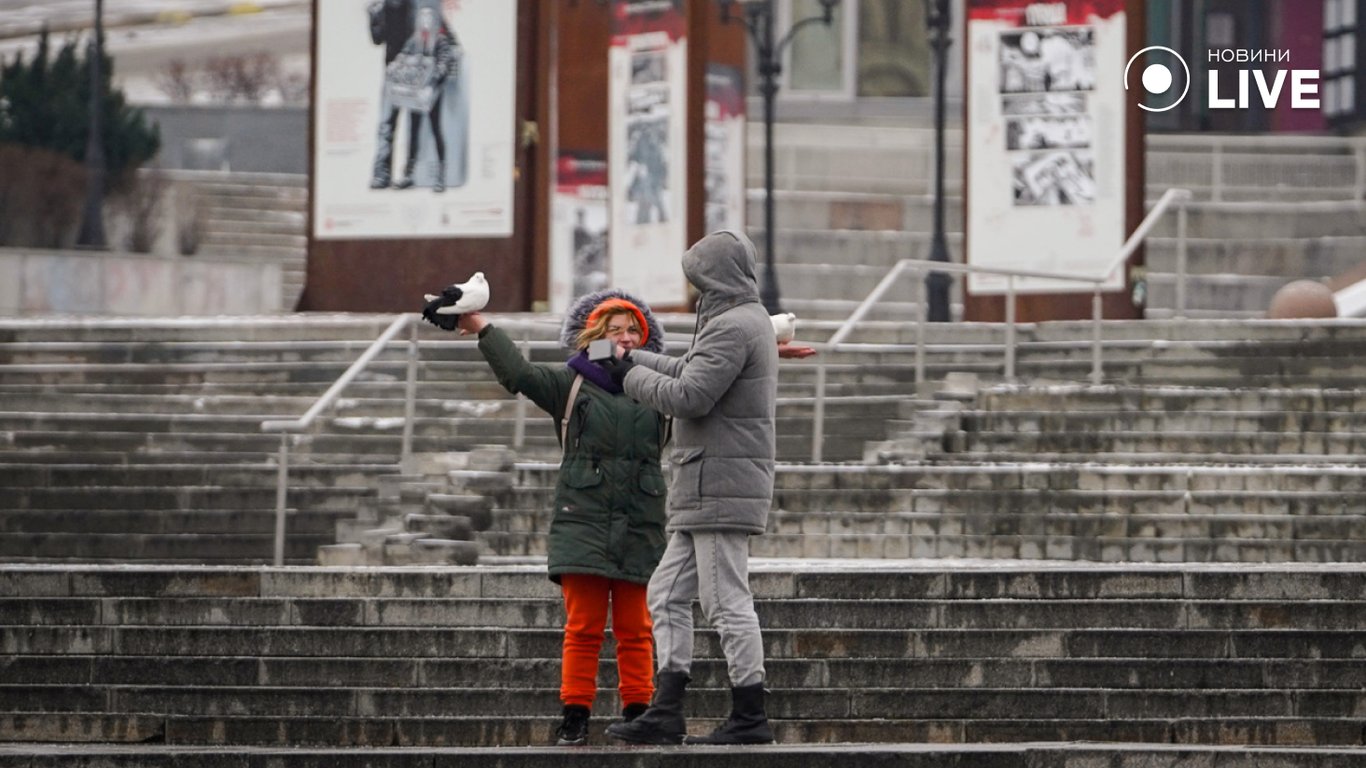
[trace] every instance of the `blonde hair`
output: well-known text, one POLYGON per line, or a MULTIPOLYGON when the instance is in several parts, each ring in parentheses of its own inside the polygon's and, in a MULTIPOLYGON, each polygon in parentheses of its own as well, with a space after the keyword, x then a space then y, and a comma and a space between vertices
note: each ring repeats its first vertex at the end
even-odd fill
POLYGON ((630 323, 630 328, 638 332, 642 330, 634 313, 627 308, 616 308, 598 313, 591 317, 576 337, 576 349, 581 350, 587 347, 591 342, 606 337, 612 318, 619 316, 626 316, 630 323))

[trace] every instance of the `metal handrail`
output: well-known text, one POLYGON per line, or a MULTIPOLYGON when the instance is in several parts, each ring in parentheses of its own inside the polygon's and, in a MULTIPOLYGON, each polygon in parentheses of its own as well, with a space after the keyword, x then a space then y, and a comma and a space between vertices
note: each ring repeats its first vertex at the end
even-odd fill
POLYGON ((403 314, 394 319, 386 329, 300 418, 291 420, 264 420, 261 425, 262 432, 279 432, 281 436, 278 458, 274 549, 274 565, 283 566, 290 435, 306 431, 323 411, 335 404, 342 392, 397 335, 406 329, 410 330, 404 422, 400 466, 407 467, 411 460, 411 446, 415 407, 416 373, 418 359, 416 314, 403 314))
MULTIPOLYGON (((1128 260, 1171 205, 1178 202, 1177 287, 1177 318, 1184 316, 1186 203, 1193 197, 1189 190, 1173 188, 1166 191, 1127 239, 1116 256, 1097 277, 1030 270, 950 263, 918 259, 900 259, 823 346, 826 352, 837 352, 844 340, 904 271, 912 270, 917 274, 927 272, 972 273, 1002 275, 1007 278, 1004 325, 1006 337, 1005 378, 1014 381, 1016 360, 1015 281, 1019 277, 1050 279, 1092 284, 1092 358, 1091 383, 1098 385, 1102 380, 1102 286, 1118 268, 1128 260)), ((824 426, 824 405, 826 385, 825 355, 818 360, 812 438, 812 462, 821 462, 824 426)), ((915 381, 918 386, 924 381, 926 315, 920 311, 917 324, 915 381)), ((917 280, 917 305, 923 307, 925 298, 923 280, 917 280)))

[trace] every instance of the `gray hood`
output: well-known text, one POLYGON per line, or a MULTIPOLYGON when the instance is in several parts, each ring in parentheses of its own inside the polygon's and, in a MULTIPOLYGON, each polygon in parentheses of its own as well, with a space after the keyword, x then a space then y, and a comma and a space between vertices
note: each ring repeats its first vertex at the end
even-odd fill
POLYGON ((729 230, 720 230, 704 237, 685 252, 681 263, 685 276, 692 285, 699 290, 698 317, 699 325, 720 313, 741 304, 760 301, 756 272, 757 257, 755 245, 744 233, 729 230))

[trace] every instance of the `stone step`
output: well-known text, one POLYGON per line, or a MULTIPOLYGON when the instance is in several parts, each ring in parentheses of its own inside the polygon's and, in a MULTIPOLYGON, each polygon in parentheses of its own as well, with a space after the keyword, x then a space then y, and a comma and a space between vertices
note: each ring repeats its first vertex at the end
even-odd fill
MULTIPOLYGON (((125 465, 116 467, 97 464, 50 464, 0 463, 0 481, 8 487, 24 487, 75 488, 95 486, 187 486, 191 487, 220 486, 251 488, 274 487, 278 471, 276 465, 258 462, 228 467, 208 463, 188 464, 125 465)), ((290 488, 347 486, 352 487, 369 487, 375 475, 396 473, 398 468, 390 464, 364 465, 329 465, 305 464, 290 468, 290 488)))
POLYGON ((1252 388, 1200 388, 1165 386, 1099 386, 1054 384, 1047 387, 998 385, 981 389, 978 399, 985 411, 1031 410, 1075 413, 1080 410, 1110 410, 1118 407, 1130 411, 1158 412, 1213 411, 1284 411, 1309 413, 1326 412, 1366 412, 1366 389, 1330 389, 1317 387, 1296 389, 1252 388))
MULTIPOLYGON (((1187 238, 1187 275, 1218 274, 1234 274, 1279 276, 1285 279, 1335 277, 1361 264, 1366 238, 1360 234, 1294 238, 1187 238)), ((1158 273, 1175 274, 1177 270, 1177 241, 1173 238, 1150 238, 1145 241, 1145 264, 1150 280, 1158 273)))
MULTIPOLYGON (((245 532, 221 533, 81 533, 0 533, 0 560, 12 563, 39 562, 74 562, 127 564, 150 563, 190 564, 268 564, 274 560, 274 532, 256 534, 245 532)), ((334 543, 335 535, 328 526, 310 526, 324 529, 314 533, 305 526, 296 529, 287 523, 285 562, 292 565, 310 565, 316 562, 318 547, 334 543)))
MULTIPOLYGON (((0 521, 0 534, 39 534, 71 534, 77 541, 82 533, 93 536, 125 534, 146 536, 160 534, 191 535, 273 535, 276 515, 274 509, 241 510, 233 509, 153 510, 149 509, 111 510, 81 508, 60 510, 7 509, 0 521)), ((344 514, 291 509, 288 518, 289 535, 302 534, 331 537, 339 519, 345 519, 344 514)))
MULTIPOLYGON (((913 680, 918 688, 938 690, 972 690, 1006 688, 1143 690, 1147 689, 1294 690, 1312 682, 1317 689, 1358 689, 1364 686, 1362 665, 1352 660, 1139 658, 1065 659, 997 658, 929 659, 879 658, 857 659, 770 659, 765 662, 766 681, 775 689, 835 688, 878 688, 890 680, 913 680)), ((243 687, 247 686, 387 689, 474 688, 539 690, 558 673, 559 658, 473 659, 451 658, 380 659, 261 657, 64 656, 18 655, 0 659, 4 685, 172 686, 243 687)), ((697 660, 690 673, 692 690, 723 689, 729 685, 724 659, 697 660)), ((598 668, 599 689, 609 698, 618 681, 615 658, 604 656, 598 668)))
MULTIPOLYGON (((51 744, 0 746, 0 767, 9 768, 87 766, 102 768, 188 768, 219 764, 265 766, 288 760, 292 764, 358 768, 380 765, 396 768, 524 768, 547 765, 635 768, 641 765, 684 765, 704 756, 708 765, 766 768, 832 768, 836 766, 890 764, 912 768, 958 765, 980 768, 1019 768, 1023 766, 1140 764, 1148 768, 1178 768, 1195 764, 1237 768, 1274 764, 1286 768, 1349 768, 1358 765, 1366 751, 1357 746, 1314 746, 1313 733, 1346 733, 1348 725, 1289 719, 1230 718, 1226 724, 1149 721, 1130 724, 1099 720, 1055 721, 1012 721, 982 724, 944 719, 933 723, 800 720, 776 724, 782 743, 772 746, 715 748, 637 747, 626 749, 608 743, 596 722, 591 746, 573 749, 549 746, 558 718, 537 717, 491 725, 475 719, 352 720, 227 718, 211 722, 173 720, 160 729, 150 720, 101 721, 96 717, 72 717, 71 732, 130 732, 171 738, 176 746, 95 744, 62 748, 51 744), (295 748, 264 747, 186 747, 178 736, 211 733, 213 729, 232 735, 280 731, 295 748), (1245 746, 1245 742, 1277 744, 1276 733, 1300 734, 1303 747, 1245 746), (438 746, 463 743, 474 732, 501 746, 480 748, 438 746), (1068 734, 1062 742, 1050 739, 1046 734, 1068 734), (511 749, 503 745, 532 745, 511 749)), ((717 723, 698 717, 689 729, 699 734, 717 723)), ((1323 741, 1356 744, 1344 738, 1323 741)))
MULTIPOLYGON (((962 533, 974 527, 985 528, 982 516, 944 515, 941 524, 925 523, 923 533, 905 534, 871 533, 827 533, 767 534, 750 542, 753 556, 784 558, 836 558, 865 561, 913 558, 936 559, 974 558, 1036 561, 1057 560, 1115 563, 1358 563, 1366 553, 1360 539, 1271 539, 1264 536, 1237 538, 1228 533, 1239 530, 1240 520, 1212 520, 1207 523, 1220 537, 1200 537, 1182 530, 1199 527, 1201 520, 1182 527, 1184 521, 1149 518, 1139 522, 1153 534, 1096 536, 1095 532, 1113 521, 1088 519, 1002 517, 998 530, 979 534, 962 533), (1067 533, 1022 533, 1018 531, 1043 531, 1051 527, 1067 533), (1171 531, 1161 530, 1161 522, 1171 526, 1171 531)), ((545 558, 548 552, 545 532, 487 531, 475 534, 484 556, 545 558)), ((1251 529, 1253 521, 1242 521, 1242 528, 1251 529)))
MULTIPOLYGON (((1366 203, 1348 200, 1315 202, 1194 202, 1188 207, 1187 236, 1194 238, 1228 238, 1247 239, 1270 238, 1318 238, 1328 236, 1359 236, 1366 232, 1366 203)), ((1156 237, 1175 237, 1179 218, 1172 212, 1158 220, 1150 235, 1156 237)))
MULTIPOLYGON (((1319 409, 1297 411, 1293 409, 1267 409, 1263 407, 1233 410, 1204 408, 1184 411, 1095 409, 1082 411, 1015 408, 1008 411, 988 410, 964 410, 955 414, 967 428, 980 432, 1032 432, 1044 429, 1051 431, 1092 430, 1111 430, 1121 427, 1150 430, 1177 427, 1195 427, 1201 430, 1250 434, 1265 431, 1333 432, 1357 429, 1366 421, 1366 412, 1319 409)), ((1306 398, 1302 402, 1312 408, 1316 403, 1306 398)))
MULTIPOLYGON (((94 486, 78 489, 16 486, 7 488, 3 504, 5 509, 33 510, 96 509, 123 510, 176 510, 200 508, 226 510, 274 509, 276 489, 273 485, 256 487, 185 486, 181 487, 146 486, 94 486)), ((316 511, 340 512, 354 510, 372 502, 373 489, 367 486, 330 485, 325 487, 290 488, 290 504, 316 511)))
POLYGON ((1265 454, 1326 454, 1340 456, 1359 456, 1366 452, 1366 434, 1357 427, 1319 431, 1278 432, 1181 430, 1173 427, 1157 432, 1130 424, 1122 424, 1123 429, 1109 429, 1099 424, 1095 430, 1082 433, 1050 425, 1047 429, 1034 432, 1028 428, 1007 432, 970 429, 964 433, 966 450, 987 452, 997 449, 1015 452, 1037 451, 1043 453, 1101 453, 1113 451, 1160 453, 1265 454))
MULTIPOLYGON (((920 688, 911 680, 887 680, 884 685, 856 690, 804 687, 786 695, 777 689, 766 700, 767 714, 777 720, 818 717, 836 719, 875 718, 949 720, 1045 720, 1218 719, 1229 716, 1336 720, 1350 718, 1366 701, 1366 694, 1359 690, 1194 691, 1183 689, 1147 689, 1139 691, 1099 689, 987 688, 965 691, 920 688)), ((0 686, 1 693, 30 707, 22 711, 55 717, 74 712, 126 711, 158 714, 169 718, 242 716, 405 718, 440 712, 445 716, 516 718, 539 715, 559 709, 558 687, 530 691, 462 688, 404 690, 353 688, 344 693, 316 687, 215 687, 207 697, 200 689, 110 686, 102 691, 84 686, 0 686)), ((725 712, 730 702, 728 689, 689 690, 688 705, 704 712, 725 712)), ((1350 743, 1360 743, 1360 727, 1350 743)))
MULTIPOLYGON (((11 626, 186 627, 286 628, 307 626, 382 627, 504 627, 514 629, 556 629, 564 624, 562 601, 552 598, 384 598, 380 599, 296 598, 20 598, 0 598, 0 620, 11 626)), ((788 599, 768 598, 756 606, 764 630, 793 630, 836 627, 847 629, 955 629, 988 631, 1010 629, 1067 629, 1101 626, 1111 629, 1271 629, 1283 627, 1279 601, 1164 599, 1034 599, 1022 604, 1013 599, 788 599)), ((1366 631, 1366 601, 1335 600, 1301 601, 1295 603, 1296 619, 1322 629, 1366 631)), ((708 625, 699 608, 695 608, 695 627, 708 625)))

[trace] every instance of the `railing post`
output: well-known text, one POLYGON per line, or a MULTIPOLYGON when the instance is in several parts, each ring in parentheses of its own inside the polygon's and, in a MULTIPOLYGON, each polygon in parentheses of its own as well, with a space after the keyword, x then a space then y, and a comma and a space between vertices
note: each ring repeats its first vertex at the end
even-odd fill
POLYGON ((1222 200, 1223 173, 1223 165, 1222 161, 1223 151, 1222 144, 1216 141, 1213 148, 1212 159, 1213 167, 1212 165, 1211 199, 1217 203, 1222 200))
POLYGON ((1101 330, 1102 310, 1102 296, 1101 287, 1102 283, 1098 281, 1095 285, 1093 296, 1093 344, 1091 382, 1094 386, 1102 383, 1102 334, 1101 330))
POLYGON ((917 316, 915 358, 915 382, 917 386, 917 395, 919 395, 919 385, 923 384, 925 380, 926 354, 925 343, 927 319, 926 305, 927 297, 927 289, 923 275, 923 270, 916 269, 913 273, 913 282, 917 287, 917 299, 916 310, 917 316))
POLYGON ((1188 214, 1186 201, 1182 200, 1178 205, 1177 218, 1177 259, 1176 294, 1176 309, 1175 316, 1179 319, 1184 318, 1186 306, 1187 257, 1187 234, 1188 214))
POLYGON ((1016 303, 1015 280, 1014 275, 1007 275, 1007 291, 1005 309, 1005 330, 1006 338, 1005 361, 1005 378, 1007 382, 1013 383, 1016 377, 1015 373, 1016 363, 1016 303))
MULTIPOLYGON (((513 447, 518 450, 522 449, 525 443, 526 420, 527 400, 525 396, 519 393, 516 398, 513 443, 513 447)), ((526 357, 529 344, 530 329, 524 326, 522 330, 522 336, 518 345, 522 354, 526 357)))
POLYGON ((410 322, 409 327, 410 333, 405 394, 404 422, 401 448, 400 467, 403 472, 412 472, 412 448, 415 417, 418 359, 418 325, 410 322))
MULTIPOLYGON (((822 462, 823 452, 824 423, 826 380, 825 355, 821 355, 817 365, 815 401, 813 407, 811 462, 816 463, 822 462)), ((836 349, 835 345, 830 345, 825 352, 830 353, 836 349)))
POLYGON ((1366 198, 1366 143, 1359 139, 1354 139, 1355 176, 1353 200, 1361 200, 1366 198))
POLYGON ((274 547, 273 564, 278 567, 283 565, 284 557, 286 524, 286 508, 288 465, 288 449, 289 433, 282 431, 280 435, 280 444, 277 462, 277 484, 274 547))

